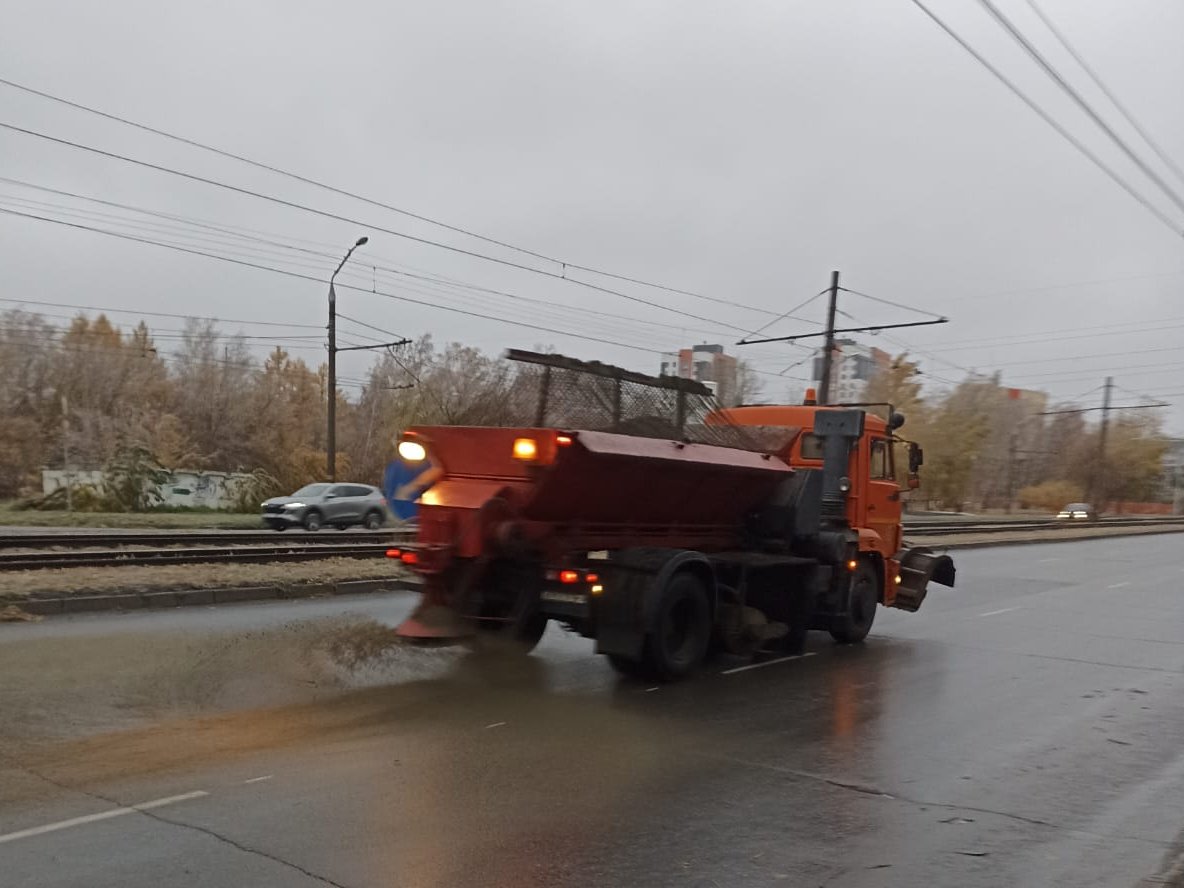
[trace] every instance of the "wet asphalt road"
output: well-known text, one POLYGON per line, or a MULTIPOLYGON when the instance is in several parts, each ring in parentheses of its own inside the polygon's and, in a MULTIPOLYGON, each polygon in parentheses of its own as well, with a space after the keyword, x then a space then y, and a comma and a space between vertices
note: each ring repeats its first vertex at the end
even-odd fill
POLYGON ((1178 858, 1184 810, 1184 536, 1162 536, 957 552, 959 589, 936 589, 918 615, 881 610, 868 644, 844 649, 815 637, 807 657, 735 672, 738 662, 721 661, 692 683, 654 688, 618 680, 586 642, 551 628, 535 655, 518 664, 448 651, 374 650, 385 643, 361 617, 393 622, 411 605, 408 597, 314 601, 82 618, 0 627, 0 886, 39 886, 544 886, 1134 886, 1178 858), (118 807, 159 801, 140 813, 118 807))

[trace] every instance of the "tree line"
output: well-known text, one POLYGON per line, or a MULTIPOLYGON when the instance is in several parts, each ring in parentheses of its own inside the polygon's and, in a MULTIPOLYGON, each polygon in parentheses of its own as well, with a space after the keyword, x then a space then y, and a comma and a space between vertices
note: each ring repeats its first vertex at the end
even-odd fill
MULTIPOLYGON (((222 331, 214 321, 189 318, 166 352, 143 322, 123 331, 104 316, 79 315, 60 328, 35 313, 10 309, 0 317, 0 499, 38 494, 42 467, 83 469, 106 468, 126 474, 129 465, 254 473, 259 482, 250 497, 289 490, 325 476, 327 376, 322 362, 310 363, 277 345, 262 360, 252 354, 246 336, 222 331)), ((1167 443, 1152 412, 1114 414, 1104 455, 1098 445, 1098 424, 1079 412, 1042 416, 1054 407, 1030 392, 1018 398, 994 376, 970 376, 950 389, 923 392, 918 364, 902 354, 870 382, 866 400, 889 402, 908 417, 902 434, 925 447, 924 485, 912 500, 944 508, 1030 506, 1055 509, 1072 499, 1147 500, 1159 498, 1162 459, 1167 443)), ((522 407, 521 374, 506 360, 458 343, 438 345, 426 336, 394 351, 379 351, 363 377, 337 393, 337 477, 377 484, 393 454, 394 439, 410 424, 497 424, 522 407)), ((759 396, 753 373, 743 366, 733 390, 720 393, 726 403, 753 401, 759 396)))
POLYGON ((912 495, 912 503, 953 510, 1016 507, 1055 511, 1070 502, 1088 500, 1100 508, 1109 503, 1171 501, 1163 479, 1163 459, 1169 445, 1155 411, 1112 411, 1104 447, 1097 413, 1086 413, 1075 405, 1051 403, 1043 393, 1017 390, 1002 385, 999 374, 969 375, 955 386, 927 397, 922 391, 920 367, 904 353, 870 381, 866 400, 889 402, 907 416, 900 434, 923 445, 922 488, 912 495))

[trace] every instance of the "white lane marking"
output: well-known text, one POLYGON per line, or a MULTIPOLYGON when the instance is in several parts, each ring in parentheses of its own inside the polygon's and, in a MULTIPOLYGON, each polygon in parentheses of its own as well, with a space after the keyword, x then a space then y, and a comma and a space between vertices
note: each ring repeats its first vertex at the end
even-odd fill
POLYGON ((986 617, 1022 609, 1023 606, 1014 606, 979 614, 978 617, 986 617))
POLYGON ((94 814, 74 818, 6 834, 0 836, 0 843, 4 843, 57 831, 125 815, 154 809, 210 795, 205 791, 194 791, 187 793, 154 800, 131 806, 116 808, 94 814))
POLYGON ((738 667, 722 671, 720 674, 732 674, 785 662, 806 658, 815 655, 816 652, 810 652, 800 655, 794 655, 738 667))
POLYGON ((272 779, 274 775, 266 775, 248 779, 243 781, 243 785, 246 785, 266 781, 272 779))
POLYGON ((1113 589, 1122 588, 1130 585, 1130 581, 1126 581, 1114 584, 1107 587, 1109 589, 1113 589))
POLYGON ((485 729, 497 728, 498 727, 505 726, 508 722, 503 721, 494 723, 485 726, 485 729))

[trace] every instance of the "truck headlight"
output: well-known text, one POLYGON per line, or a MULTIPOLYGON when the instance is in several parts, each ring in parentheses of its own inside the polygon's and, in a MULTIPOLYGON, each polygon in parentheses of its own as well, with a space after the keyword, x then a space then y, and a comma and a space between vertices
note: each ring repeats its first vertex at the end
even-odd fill
POLYGON ((398 444, 397 449, 399 456, 407 462, 420 462, 425 460, 427 455, 425 446, 417 441, 409 440, 403 440, 398 444))

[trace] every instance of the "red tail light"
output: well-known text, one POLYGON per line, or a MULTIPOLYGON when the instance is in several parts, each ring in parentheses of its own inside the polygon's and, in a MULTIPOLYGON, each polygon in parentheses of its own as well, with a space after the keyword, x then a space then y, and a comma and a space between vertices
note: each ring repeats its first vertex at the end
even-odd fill
POLYGON ((559 572, 559 579, 562 584, 573 584, 579 582, 581 577, 579 572, 574 570, 564 570, 559 572))
POLYGON ((400 549, 394 548, 386 550, 385 556, 388 558, 397 559, 401 557, 402 553, 400 549))
POLYGON ((402 552, 401 559, 404 564, 413 565, 418 563, 418 556, 416 552, 412 551, 402 552))

